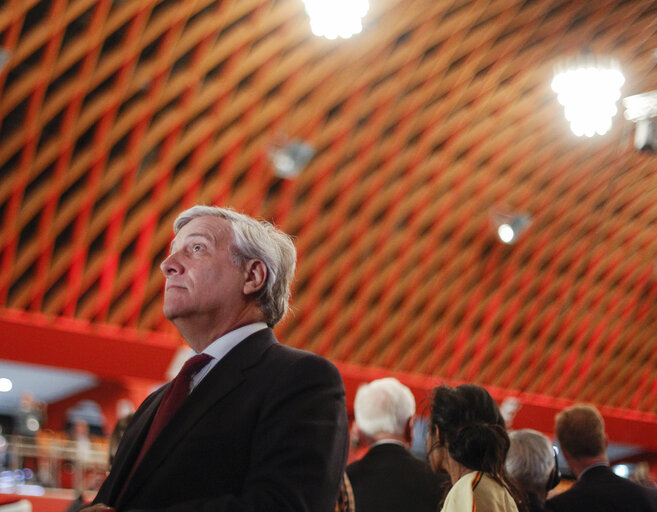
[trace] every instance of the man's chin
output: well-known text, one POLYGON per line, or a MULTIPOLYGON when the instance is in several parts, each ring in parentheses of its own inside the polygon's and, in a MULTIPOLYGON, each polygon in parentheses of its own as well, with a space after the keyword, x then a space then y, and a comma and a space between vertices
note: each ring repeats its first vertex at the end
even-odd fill
POLYGON ((163 308, 163 314, 169 321, 173 321, 179 318, 186 316, 184 309, 171 306, 167 307, 166 304, 163 308))

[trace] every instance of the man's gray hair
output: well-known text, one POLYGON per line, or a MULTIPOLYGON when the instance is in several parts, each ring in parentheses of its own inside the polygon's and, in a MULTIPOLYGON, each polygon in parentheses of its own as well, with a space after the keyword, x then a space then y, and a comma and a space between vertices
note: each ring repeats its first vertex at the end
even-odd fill
POLYGON ((360 386, 355 396, 354 407, 355 420, 358 427, 365 435, 372 436, 382 433, 398 435, 404 435, 408 420, 414 416, 416 408, 415 399, 410 389, 402 384, 396 378, 382 378, 360 386))
POLYGON ((505 463, 508 472, 524 489, 538 493, 545 492, 550 475, 555 466, 554 450, 550 439, 542 433, 532 429, 521 429, 509 433, 510 446, 505 463))
POLYGON ((272 327, 282 319, 288 308, 290 289, 296 266, 296 250, 290 236, 283 232, 267 221, 259 221, 229 208, 197 205, 179 214, 174 223, 174 233, 177 234, 180 229, 195 218, 205 216, 215 216, 230 222, 234 240, 233 263, 240 267, 250 260, 258 259, 264 262, 268 271, 266 283, 256 297, 268 325, 272 327))

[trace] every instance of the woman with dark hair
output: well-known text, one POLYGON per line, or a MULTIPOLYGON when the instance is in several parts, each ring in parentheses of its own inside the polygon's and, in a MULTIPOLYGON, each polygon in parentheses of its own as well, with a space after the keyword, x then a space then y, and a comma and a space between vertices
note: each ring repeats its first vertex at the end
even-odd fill
POLYGON ((431 412, 429 436, 427 442, 429 460, 434 470, 443 469, 449 473, 452 486, 444 501, 442 512, 515 512, 526 510, 519 493, 506 472, 505 461, 510 443, 503 418, 494 400, 484 388, 475 385, 467 384, 453 388, 441 386, 434 389, 431 412))

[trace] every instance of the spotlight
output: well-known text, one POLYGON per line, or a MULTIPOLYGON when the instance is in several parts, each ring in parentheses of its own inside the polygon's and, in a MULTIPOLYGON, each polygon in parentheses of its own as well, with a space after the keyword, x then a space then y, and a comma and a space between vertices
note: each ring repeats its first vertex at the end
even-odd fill
POLYGON ((311 146, 300 140, 290 141, 272 145, 269 151, 269 158, 270 162, 274 168, 276 176, 288 179, 296 178, 312 158, 316 152, 311 146))
POLYGON ((657 117, 657 91, 651 91, 630 96, 623 99, 623 104, 625 107, 624 118, 633 122, 648 118, 657 117))
POLYGON ((509 244, 516 238, 516 232, 513 226, 509 224, 505 223, 498 226, 498 236, 502 242, 509 244))
POLYGON ((635 124, 635 128, 634 145, 637 150, 653 152, 657 151, 657 131, 654 118, 639 119, 635 124))
POLYGON ((504 243, 508 245, 516 243, 518 239, 528 228, 531 224, 531 215, 524 213, 507 212, 495 209, 490 212, 491 220, 498 238, 504 243))
POLYGON ((3 377, 4 378, 0 378, 0 392, 8 392, 12 390, 13 386, 13 384, 11 380, 3 377))
POLYGON ((11 56, 8 50, 2 47, 0 47, 0 73, 3 71, 9 61, 11 57, 11 56))
POLYGON ((624 478, 629 478, 631 473, 631 470, 629 465, 625 464, 618 464, 612 467, 612 471, 618 476, 624 478))
POLYGON ((634 142, 635 148, 641 151, 657 151, 657 129, 654 118, 657 117, 657 91, 652 91, 627 97, 623 99, 623 104, 626 109, 623 115, 626 119, 635 123, 635 133, 634 142))

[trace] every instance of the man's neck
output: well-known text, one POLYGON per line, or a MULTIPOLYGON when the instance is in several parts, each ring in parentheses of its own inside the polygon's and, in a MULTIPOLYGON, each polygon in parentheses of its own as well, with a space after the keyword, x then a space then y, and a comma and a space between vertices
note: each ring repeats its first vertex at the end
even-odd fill
POLYGON ((232 318, 224 318, 219 320, 187 317, 172 320, 174 324, 188 344, 195 352, 200 353, 212 343, 220 337, 241 327, 252 323, 264 321, 263 315, 259 309, 254 310, 247 310, 232 318))
POLYGON ((408 449, 410 446, 410 441, 403 436, 394 434, 384 433, 380 433, 375 435, 371 438, 370 446, 387 443, 392 443, 400 445, 408 449))
POLYGON ((582 473, 586 470, 592 466, 599 465, 609 465, 608 458, 604 455, 593 457, 574 458, 572 457, 567 458, 568 465, 578 479, 581 477, 582 473))

